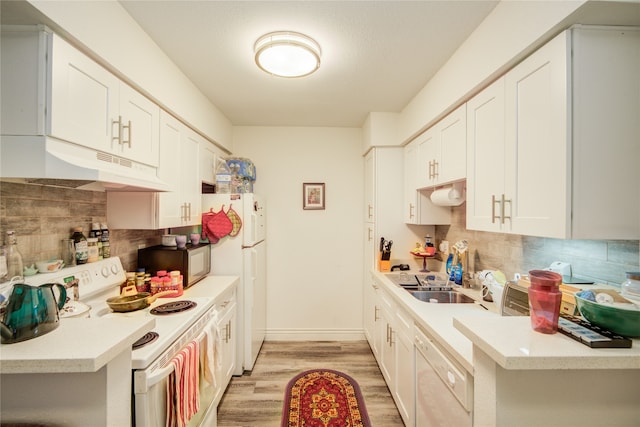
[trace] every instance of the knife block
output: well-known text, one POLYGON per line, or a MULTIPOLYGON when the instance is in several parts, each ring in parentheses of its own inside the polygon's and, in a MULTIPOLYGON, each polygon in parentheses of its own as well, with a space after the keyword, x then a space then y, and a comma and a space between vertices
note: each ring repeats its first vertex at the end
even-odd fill
POLYGON ((378 268, 380 272, 390 272, 391 267, 390 262, 389 260, 379 260, 378 263, 378 268))

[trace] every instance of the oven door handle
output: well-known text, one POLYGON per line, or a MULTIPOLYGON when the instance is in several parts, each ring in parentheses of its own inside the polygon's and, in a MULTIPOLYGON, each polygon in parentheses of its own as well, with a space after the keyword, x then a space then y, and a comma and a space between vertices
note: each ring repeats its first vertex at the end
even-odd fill
MULTIPOLYGON (((151 375, 143 379, 143 384, 141 384, 142 388, 146 391, 162 380, 170 375, 174 371, 174 367, 173 363, 168 363, 167 365, 159 369, 151 375)), ((194 341, 202 342, 205 336, 205 331, 202 331, 194 341)))

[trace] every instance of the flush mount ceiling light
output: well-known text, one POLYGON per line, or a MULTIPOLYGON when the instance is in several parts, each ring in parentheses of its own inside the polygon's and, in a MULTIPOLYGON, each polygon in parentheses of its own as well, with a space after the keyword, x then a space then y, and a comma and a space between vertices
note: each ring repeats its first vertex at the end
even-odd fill
POLYGON ((255 61, 259 68, 270 74, 282 77, 299 77, 306 76, 314 72, 318 69, 320 64, 321 50, 319 45, 316 41, 305 35, 300 33, 287 31, 280 31, 266 34, 259 38, 254 45, 255 61))

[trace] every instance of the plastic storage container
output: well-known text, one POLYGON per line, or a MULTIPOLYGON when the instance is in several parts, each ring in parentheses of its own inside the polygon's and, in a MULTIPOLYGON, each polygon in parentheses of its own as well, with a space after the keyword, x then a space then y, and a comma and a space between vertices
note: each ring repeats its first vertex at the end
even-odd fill
POLYGON ((552 334, 557 332, 562 294, 559 287, 562 282, 562 276, 554 272, 543 270, 533 270, 529 272, 530 286, 528 291, 531 322, 532 327, 535 331, 547 334, 552 334))
POLYGON ((622 283, 621 290, 621 295, 626 298, 635 302, 640 302, 640 272, 626 272, 626 282, 622 283))

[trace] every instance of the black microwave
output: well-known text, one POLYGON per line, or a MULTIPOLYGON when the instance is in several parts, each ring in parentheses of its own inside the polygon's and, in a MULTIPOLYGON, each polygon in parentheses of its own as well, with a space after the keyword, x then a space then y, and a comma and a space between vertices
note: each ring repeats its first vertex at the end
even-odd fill
POLYGON ((194 284, 209 274, 211 267, 211 249, 209 243, 203 243, 196 245, 187 245, 185 249, 180 249, 174 246, 164 246, 160 245, 144 248, 138 250, 138 268, 145 268, 145 272, 155 275, 157 271, 165 270, 168 272, 174 270, 178 270, 182 272, 185 288, 194 284))

